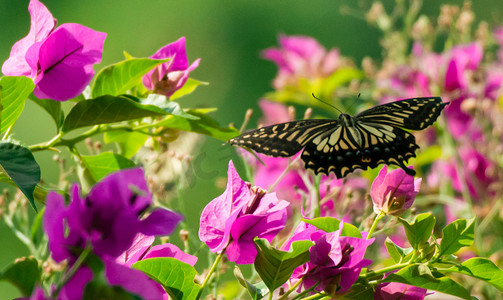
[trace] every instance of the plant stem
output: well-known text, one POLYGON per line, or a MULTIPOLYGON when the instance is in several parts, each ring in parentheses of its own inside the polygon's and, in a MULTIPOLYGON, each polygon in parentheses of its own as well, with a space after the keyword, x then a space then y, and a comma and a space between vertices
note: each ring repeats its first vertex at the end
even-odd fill
POLYGON ((372 278, 372 277, 380 275, 399 269, 406 267, 412 264, 408 263, 404 263, 402 264, 397 264, 387 267, 381 269, 376 271, 372 271, 365 274, 359 276, 359 278, 364 279, 372 278))
POLYGON ((301 284, 304 279, 304 277, 302 277, 292 286, 291 286, 287 292, 279 298, 278 299, 278 300, 282 300, 287 298, 292 292, 296 290, 299 285, 301 284))
POLYGON ((378 215, 375 218, 372 224, 370 229, 369 230, 367 237, 367 239, 369 239, 373 236, 372 235, 374 232, 378 222, 385 216, 385 213, 382 211, 380 211, 378 215))
POLYGON ((215 271, 218 265, 224 254, 226 249, 224 249, 216 258, 213 264, 201 285, 201 287, 197 296, 196 299, 200 299, 201 296, 204 289, 208 283, 211 276, 215 271))
POLYGON ((88 245, 82 252, 75 262, 61 280, 56 288, 53 292, 51 296, 52 298, 56 299, 61 289, 75 274, 85 261, 88 256, 91 252, 92 250, 90 245, 88 245))

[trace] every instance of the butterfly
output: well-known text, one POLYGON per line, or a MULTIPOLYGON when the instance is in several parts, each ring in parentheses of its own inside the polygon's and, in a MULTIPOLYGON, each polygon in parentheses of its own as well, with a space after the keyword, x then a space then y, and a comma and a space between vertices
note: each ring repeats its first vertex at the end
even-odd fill
POLYGON ((440 97, 421 97, 401 100, 373 107, 353 116, 344 113, 340 114, 338 119, 308 119, 277 124, 249 131, 229 140, 230 145, 246 147, 267 155, 278 157, 291 157, 303 149, 301 156, 306 168, 313 170, 315 174, 321 173, 328 174, 333 171, 337 178, 342 178, 357 169, 376 168, 379 164, 395 165, 400 167, 408 174, 413 176, 417 173, 404 164, 412 157, 416 157, 415 152, 419 148, 413 135, 402 129, 415 130, 423 130, 434 123, 447 103, 443 102, 440 97))

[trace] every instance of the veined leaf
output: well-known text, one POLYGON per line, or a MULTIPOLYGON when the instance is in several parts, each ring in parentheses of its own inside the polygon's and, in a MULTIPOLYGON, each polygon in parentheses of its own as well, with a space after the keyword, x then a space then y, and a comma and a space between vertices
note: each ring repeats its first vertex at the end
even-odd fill
POLYGON ((0 164, 2 171, 7 174, 28 199, 34 209, 37 210, 34 201, 34 192, 36 185, 40 182, 41 174, 40 168, 33 155, 30 150, 22 146, 6 142, 0 142, 0 164))
POLYGON ((446 255, 453 254, 463 247, 469 246, 473 243, 475 235, 475 218, 473 218, 468 220, 464 219, 459 219, 447 225, 443 230, 443 237, 440 244, 440 255, 446 255))
POLYGON ((95 182, 99 181, 107 175, 113 172, 123 169, 131 168, 135 166, 135 163, 127 158, 121 155, 110 152, 104 152, 98 155, 86 156, 81 156, 84 164, 95 182))
POLYGON ((32 258, 27 258, 17 262, 7 267, 4 271, 0 273, 0 280, 5 280, 17 287, 24 297, 29 297, 32 293, 36 283, 40 281, 41 271, 36 260, 32 258))
POLYGON ((254 263, 255 268, 269 290, 271 292, 286 282, 291 276, 295 268, 305 263, 309 260, 309 248, 314 244, 309 241, 297 241, 292 243, 290 252, 281 251, 271 246, 266 239, 256 238, 254 240, 258 252, 254 263))
POLYGON ((137 261, 132 267, 145 273, 164 287, 170 296, 177 300, 196 299, 200 289, 198 284, 194 283, 194 279, 197 274, 196 270, 190 265, 171 257, 158 257, 137 261))
MULTIPOLYGON (((307 219, 301 219, 306 223, 310 224, 326 232, 333 232, 339 230, 340 221, 334 218, 330 217, 319 217, 311 220, 307 219)), ((353 225, 348 223, 344 223, 342 231, 340 236, 348 236, 353 237, 360 238, 362 237, 360 231, 353 225)))
POLYGON ((388 237, 387 237, 385 241, 385 245, 389 254, 393 259, 396 263, 401 263, 408 260, 406 258, 409 254, 409 258, 410 257, 413 250, 412 248, 402 248, 397 245, 388 237))
POLYGON ((91 96, 94 98, 101 96, 108 95, 117 96, 121 94, 125 94, 128 90, 139 84, 143 76, 159 64, 169 61, 170 59, 158 60, 147 58, 132 58, 103 68, 97 75, 91 91, 91 96))
POLYGON ((64 114, 61 108, 61 103, 60 101, 56 101, 49 99, 40 99, 36 98, 36 96, 32 94, 30 97, 30 100, 38 105, 44 109, 51 117, 54 121, 57 129, 59 133, 59 129, 62 124, 64 118, 64 114))
POLYGON ((25 105, 25 101, 33 90, 35 86, 32 80, 24 76, 20 76, 14 77, 10 76, 0 77, 0 108, 1 112, 0 117, 0 132, 4 132, 8 128, 14 124, 23 110, 25 105))
POLYGON ((179 90, 175 91, 173 95, 171 95, 170 100, 174 100, 182 97, 186 95, 190 94, 200 85, 207 85, 210 83, 200 81, 190 78, 188 78, 186 82, 179 90))
POLYGON ((94 99, 78 102, 71 110, 67 116, 63 124, 62 131, 67 132, 79 128, 87 126, 112 123, 117 122, 137 119, 145 117, 154 117, 168 114, 162 109, 153 105, 143 105, 132 100, 126 97, 118 97, 106 95, 94 99))
POLYGON ((410 223, 405 220, 401 218, 397 219, 404 225, 405 232, 409 242, 413 248, 417 250, 421 248, 424 243, 427 242, 431 235, 435 224, 435 217, 428 213, 423 213, 415 217, 414 221, 410 223))
POLYGON ((459 266, 454 266, 446 270, 441 270, 444 272, 454 272, 464 274, 484 281, 492 285, 498 289, 498 290, 503 292, 503 270, 499 269, 492 261, 486 258, 478 257, 473 257, 460 264, 459 266))

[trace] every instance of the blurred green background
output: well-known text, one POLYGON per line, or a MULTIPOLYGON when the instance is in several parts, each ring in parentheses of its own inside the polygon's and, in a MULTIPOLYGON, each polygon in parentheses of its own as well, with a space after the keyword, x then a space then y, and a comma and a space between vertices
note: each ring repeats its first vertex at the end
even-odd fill
MULTIPOLYGON (((246 109, 251 108, 257 109, 257 100, 265 93, 272 89, 271 84, 277 70, 274 64, 260 58, 260 51, 266 48, 279 45, 277 39, 279 34, 312 36, 327 48, 338 47, 342 55, 352 58, 358 67, 362 58, 368 56, 378 59, 380 55, 379 30, 368 25, 364 18, 373 1, 271 1, 257 0, 253 1, 155 0, 100 1, 96 0, 72 1, 44 0, 45 4, 59 23, 79 23, 108 34, 105 44, 102 63, 95 70, 123 59, 123 50, 137 57, 151 56, 158 48, 185 36, 187 40, 187 50, 190 63, 200 56, 201 64, 190 76, 196 79, 209 82, 209 86, 199 87, 193 94, 179 100, 183 107, 218 107, 218 111, 212 115, 222 126, 234 122, 239 129, 246 109)), ((182 194, 182 200, 193 214, 187 214, 186 218, 196 236, 199 213, 206 203, 223 191, 214 185, 215 176, 226 176, 228 159, 235 156, 229 146, 223 146, 221 141, 207 139, 199 157, 195 180, 182 194)), ((29 0, 0 0, 0 63, 8 58, 11 46, 28 33, 30 21, 27 9, 29 0)), ((15 138, 29 145, 47 140, 54 135, 55 130, 49 117, 33 103, 28 102, 25 110, 14 128, 15 138)), ((0 231, 0 270, 18 257, 29 253, 1 223, 0 231)), ((479 0, 471 4, 478 21, 485 20, 492 24, 499 24, 503 18, 503 2, 499 0, 479 0)), ((51 158, 53 153, 37 153, 36 158, 41 167, 45 182, 54 183, 58 177, 58 166, 51 158)), ((437 17, 442 3, 462 5, 463 1, 446 1, 424 0, 422 12, 427 15, 437 17)), ((0 299, 10 299, 19 295, 15 289, 8 284, 0 282, 0 299)), ((395 1, 383 1, 388 11, 395 5, 395 1)), ((253 127, 259 115, 258 110, 249 127, 253 127)))

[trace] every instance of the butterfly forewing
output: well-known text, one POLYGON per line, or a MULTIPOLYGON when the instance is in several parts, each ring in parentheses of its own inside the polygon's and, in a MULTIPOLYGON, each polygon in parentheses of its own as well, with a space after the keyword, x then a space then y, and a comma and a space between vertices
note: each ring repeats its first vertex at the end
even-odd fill
POLYGON ((417 98, 407 99, 376 106, 362 112, 355 116, 358 121, 376 124, 386 124, 412 130, 422 130, 433 124, 440 114, 443 109, 448 103, 444 103, 440 97, 426 97, 424 98, 417 98))
POLYGON ((402 129, 419 130, 424 129, 434 123, 446 105, 439 97, 407 99, 377 106, 362 112, 354 117, 342 113, 338 120, 320 119, 296 121, 278 124, 250 131, 230 140, 231 145, 244 146, 266 155, 287 157, 295 154, 304 149, 301 157, 305 164, 306 168, 311 169, 317 174, 334 172, 338 178, 342 178, 356 169, 374 168, 381 164, 395 165, 401 167, 408 175, 414 175, 415 171, 406 167, 408 159, 415 156, 415 151, 419 148, 412 134, 402 129))
POLYGON ((288 157, 297 153, 309 143, 313 139, 320 135, 325 134, 336 127, 339 122, 338 120, 326 120, 315 119, 311 120, 305 120, 282 123, 253 130, 248 131, 241 135, 230 140, 230 144, 234 145, 247 147, 264 154, 278 157, 288 157))

